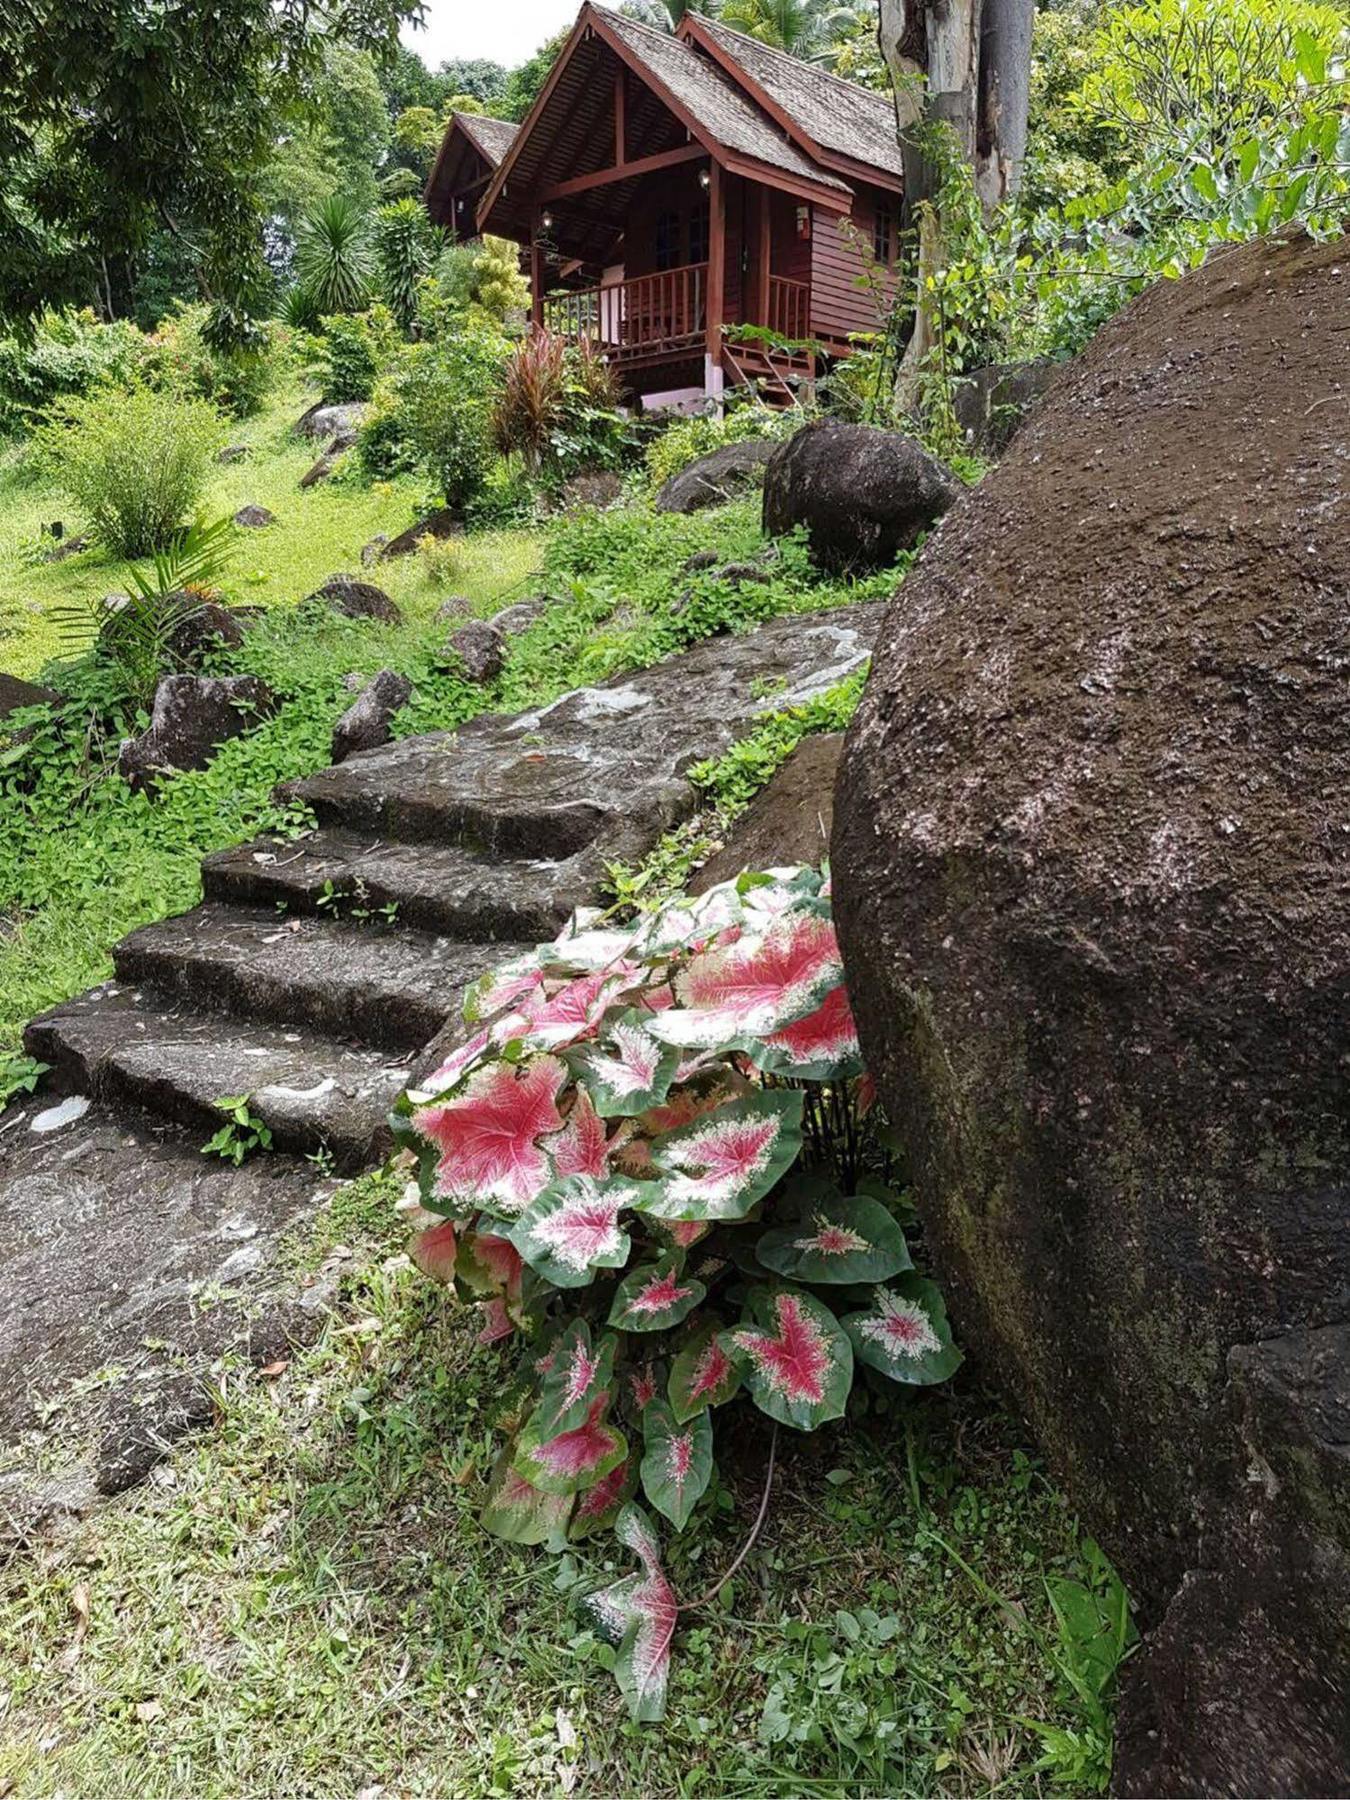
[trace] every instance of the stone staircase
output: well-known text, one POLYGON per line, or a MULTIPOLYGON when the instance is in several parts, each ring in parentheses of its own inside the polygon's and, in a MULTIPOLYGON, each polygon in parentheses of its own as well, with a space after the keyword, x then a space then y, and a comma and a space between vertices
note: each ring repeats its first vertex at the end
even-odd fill
POLYGON ((319 828, 297 841, 262 841, 208 856, 203 867, 204 902, 185 915, 139 928, 114 949, 114 979, 34 1019, 25 1035, 28 1051, 53 1067, 42 1096, 0 1123, 0 1441, 54 1389, 114 1357, 135 1360, 146 1337, 179 1342, 200 1286, 226 1280, 267 1287, 279 1235, 315 1205, 315 1172, 298 1158, 321 1155, 322 1169, 359 1170, 385 1153, 388 1107, 441 1035, 455 1033, 463 988, 489 967, 556 931, 574 907, 596 899, 607 862, 634 859, 696 805, 688 767, 731 746, 764 713, 799 704, 839 682, 869 655, 882 605, 778 619, 743 637, 712 640, 651 670, 572 693, 533 714, 479 717, 457 732, 405 739, 289 784, 289 792, 313 808, 319 828), (239 1093, 272 1131, 275 1151, 234 1170, 203 1160, 199 1146, 220 1122, 212 1101, 239 1093), (116 1220, 120 1250, 110 1274, 99 1240, 116 1220), (212 1220, 213 1183, 230 1215, 212 1220), (59 1112, 52 1093, 83 1097, 59 1112), (249 1233, 250 1193, 260 1215, 249 1233))

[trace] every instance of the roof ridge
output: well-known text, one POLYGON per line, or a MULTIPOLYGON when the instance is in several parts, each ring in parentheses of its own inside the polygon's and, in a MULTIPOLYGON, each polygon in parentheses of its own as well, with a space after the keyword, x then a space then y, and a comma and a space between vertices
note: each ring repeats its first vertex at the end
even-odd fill
MULTIPOLYGON (((882 102, 889 107, 893 106, 893 97, 879 90, 867 87, 752 36, 728 25, 719 16, 694 12, 687 14, 697 23, 708 25, 718 32, 752 46, 761 53, 774 57, 803 71, 840 85, 865 98, 882 102)), ((643 30, 651 30, 650 26, 638 26, 643 30)))

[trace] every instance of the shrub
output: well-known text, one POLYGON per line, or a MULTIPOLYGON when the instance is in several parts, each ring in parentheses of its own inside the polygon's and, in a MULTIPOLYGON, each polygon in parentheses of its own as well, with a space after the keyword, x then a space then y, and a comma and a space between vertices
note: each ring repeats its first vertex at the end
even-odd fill
POLYGON ((144 364, 148 347, 141 333, 130 323, 101 324, 90 310, 77 313, 45 313, 37 322, 31 341, 16 337, 0 338, 0 435, 25 431, 38 424, 55 403, 64 398, 85 394, 103 383, 126 383, 144 364))
POLYGON ((334 194, 306 216, 299 234, 295 262, 298 283, 319 315, 359 311, 366 304, 374 273, 369 217, 359 203, 346 195, 334 194))
POLYGON ((117 555, 136 559, 165 546, 194 510, 201 498, 213 454, 224 437, 219 416, 207 402, 155 391, 142 385, 128 390, 105 390, 68 402, 37 437, 38 455, 55 482, 82 508, 96 536, 117 555))
POLYGON ((370 475, 385 476, 401 469, 419 469, 430 476, 449 506, 463 507, 481 490, 493 460, 490 427, 492 399, 510 344, 495 331, 466 324, 455 335, 441 341, 406 347, 391 374, 375 386, 371 417, 364 423, 358 443, 362 465, 370 475))
POLYGON ((574 345, 547 331, 537 329, 519 341, 506 363, 492 416, 493 436, 502 455, 519 454, 530 471, 558 479, 585 467, 610 466, 618 460, 627 439, 626 425, 618 410, 620 390, 616 375, 588 339, 574 345))
POLYGON ((430 274, 420 283, 418 295, 418 323, 421 336, 438 338, 457 329, 464 314, 472 309, 497 327, 524 319, 529 303, 528 287, 519 270, 519 247, 505 240, 487 237, 474 245, 451 244, 441 252, 430 274))
POLYGON ((207 400, 237 419, 258 413, 275 378, 275 352, 270 338, 257 348, 218 349, 209 342, 205 329, 210 310, 204 306, 180 306, 157 327, 149 342, 152 348, 151 374, 155 382, 178 394, 207 400))
POLYGON ((400 338, 396 319, 388 308, 378 303, 363 313, 332 315, 322 320, 322 336, 317 345, 322 391, 326 400, 333 404, 370 400, 377 378, 392 360, 400 338))
POLYGON ((416 321, 419 285, 434 265, 444 237, 443 231, 431 223, 425 208, 418 199, 406 197, 381 207, 377 219, 375 240, 383 291, 390 310, 402 332, 409 333, 416 321))
POLYGON ((645 457, 648 480, 653 491, 658 489, 672 476, 699 458, 729 444, 750 439, 790 436, 804 422, 797 412, 776 413, 760 405, 752 403, 728 408, 723 417, 699 416, 681 419, 648 446, 645 457))
POLYGON ((631 1500, 640 1482, 648 1502, 680 1532, 713 1481, 713 1412, 743 1395, 778 1425, 806 1431, 844 1415, 857 1363, 906 1386, 942 1382, 959 1366, 938 1288, 914 1272, 879 1139, 867 1135, 868 1096, 823 874, 808 867, 724 883, 693 900, 675 899, 629 928, 605 929, 598 915, 578 915, 554 943, 514 960, 470 989, 465 1011, 474 1034, 399 1109, 402 1140, 416 1154, 422 1229, 412 1245, 414 1262, 481 1308, 483 1343, 525 1335, 532 1397, 498 1462, 482 1515, 486 1528, 515 1543, 567 1542, 613 1524, 646 1571, 591 1597, 597 1617, 619 1645, 615 1669, 636 1718, 660 1718, 677 1601, 661 1568, 655 1531, 631 1500))

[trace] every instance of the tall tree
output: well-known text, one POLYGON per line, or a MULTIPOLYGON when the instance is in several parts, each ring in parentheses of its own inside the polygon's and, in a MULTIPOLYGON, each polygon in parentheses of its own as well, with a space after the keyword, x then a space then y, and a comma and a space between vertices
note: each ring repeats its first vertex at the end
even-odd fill
POLYGON ((309 102, 333 45, 381 53, 391 47, 402 19, 421 12, 413 0, 156 0, 4 0, 0 88, 0 319, 23 322, 51 304, 84 303, 107 288, 107 268, 119 259, 134 259, 161 229, 191 248, 204 293, 215 303, 213 326, 222 340, 245 330, 249 313, 266 302, 270 285, 262 255, 263 185, 279 118, 309 102))

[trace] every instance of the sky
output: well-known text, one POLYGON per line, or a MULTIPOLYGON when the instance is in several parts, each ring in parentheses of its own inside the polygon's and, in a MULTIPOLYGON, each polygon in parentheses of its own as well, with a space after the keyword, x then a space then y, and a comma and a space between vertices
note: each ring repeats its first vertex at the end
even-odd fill
POLYGON ((418 52, 431 69, 444 61, 455 58, 487 58, 509 67, 521 64, 549 37, 573 21, 579 8, 580 0, 425 0, 424 27, 403 26, 402 41, 418 52))

